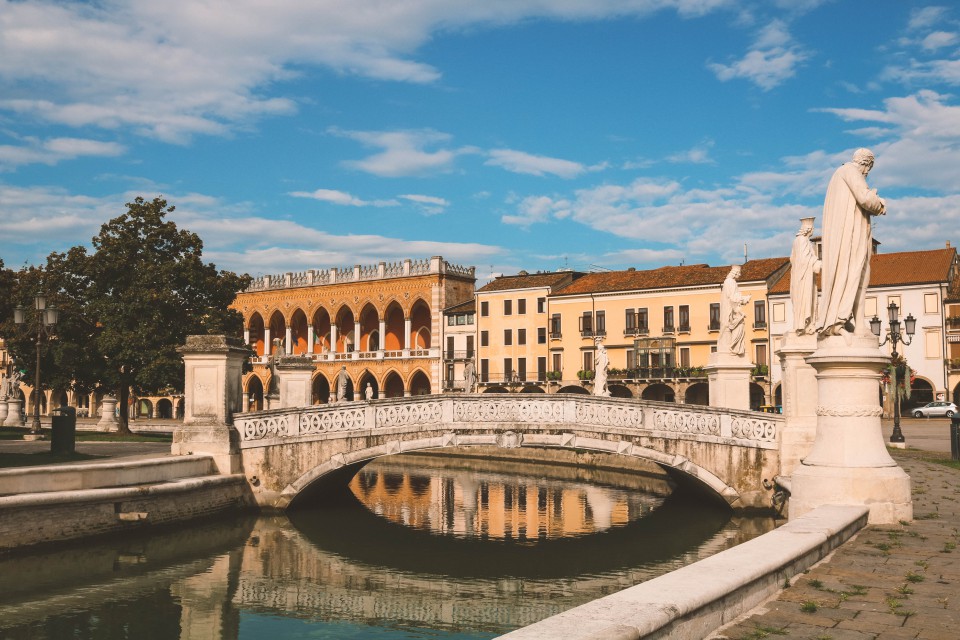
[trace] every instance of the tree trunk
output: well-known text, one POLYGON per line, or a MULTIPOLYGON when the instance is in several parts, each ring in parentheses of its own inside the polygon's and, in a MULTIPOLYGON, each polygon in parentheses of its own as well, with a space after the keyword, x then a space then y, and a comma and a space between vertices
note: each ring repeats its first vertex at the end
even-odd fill
POLYGON ((128 405, 130 393, 130 387, 126 380, 125 376, 121 376, 121 381, 119 391, 118 405, 119 409, 118 428, 118 432, 122 434, 131 434, 129 426, 129 409, 128 405))

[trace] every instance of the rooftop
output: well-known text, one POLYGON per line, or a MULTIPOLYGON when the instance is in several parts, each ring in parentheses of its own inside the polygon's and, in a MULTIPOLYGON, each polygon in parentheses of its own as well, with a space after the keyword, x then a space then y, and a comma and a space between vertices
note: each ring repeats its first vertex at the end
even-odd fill
MULTIPOLYGON (((711 267, 707 263, 681 266, 668 266, 650 270, 634 270, 616 271, 586 274, 553 295, 560 296, 597 293, 646 290, 722 284, 731 269, 731 265, 711 267)), ((738 281, 742 283, 767 280, 788 263, 788 257, 749 260, 741 266, 741 275, 738 281)))
POLYGON ((559 271, 555 272, 528 274, 524 272, 511 276, 501 276, 477 289, 477 293, 484 293, 516 289, 539 288, 553 288, 584 276, 581 272, 559 271))

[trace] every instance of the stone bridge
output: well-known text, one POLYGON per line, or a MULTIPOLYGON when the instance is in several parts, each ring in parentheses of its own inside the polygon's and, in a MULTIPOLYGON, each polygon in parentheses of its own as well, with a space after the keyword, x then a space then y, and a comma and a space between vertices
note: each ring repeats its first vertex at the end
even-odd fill
POLYGON ((780 471, 780 445, 783 422, 781 416, 692 405, 578 395, 518 396, 485 395, 429 396, 331 404, 234 414, 234 426, 239 433, 242 467, 260 506, 284 509, 311 494, 326 481, 344 481, 371 459, 400 453, 465 447, 506 448, 531 447, 586 450, 639 458, 658 464, 676 480, 705 490, 736 509, 771 507, 773 480, 780 471))

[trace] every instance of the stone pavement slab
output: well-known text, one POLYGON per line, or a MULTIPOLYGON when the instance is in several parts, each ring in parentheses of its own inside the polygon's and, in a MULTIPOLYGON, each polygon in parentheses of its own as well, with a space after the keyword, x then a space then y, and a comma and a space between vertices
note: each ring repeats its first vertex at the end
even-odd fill
MULTIPOLYGON (((751 640, 762 638, 793 638, 803 640, 957 640, 960 636, 960 470, 920 459, 934 454, 909 450, 894 451, 893 455, 912 479, 915 520, 909 523, 868 526, 825 560, 795 579, 772 599, 713 635, 712 639, 751 640)), ((916 419, 915 438, 922 427, 930 432, 928 442, 940 437, 940 426, 916 419)))

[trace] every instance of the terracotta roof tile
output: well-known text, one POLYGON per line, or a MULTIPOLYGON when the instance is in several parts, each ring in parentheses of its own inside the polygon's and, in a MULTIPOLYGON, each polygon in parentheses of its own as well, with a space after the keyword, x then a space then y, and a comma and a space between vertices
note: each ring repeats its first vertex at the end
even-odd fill
MULTIPOLYGON (((648 270, 636 270, 616 271, 587 274, 552 295, 559 296, 622 291, 630 291, 721 284, 731 269, 730 265, 714 267, 704 264, 671 266, 648 270)), ((748 261, 742 266, 740 282, 767 280, 789 261, 787 257, 781 257, 748 261)))
POLYGON ((554 287, 568 281, 571 277, 575 279, 584 274, 578 272, 565 271, 557 272, 508 276, 501 276, 477 289, 478 293, 517 289, 554 287))
MULTIPOLYGON (((947 282, 956 253, 954 247, 934 250, 904 252, 885 254, 874 254, 871 259, 870 286, 892 286, 947 282)), ((769 293, 782 294, 789 293, 790 281, 790 268, 769 293)))
POLYGON ((443 313, 447 314, 454 313, 466 313, 475 312, 476 309, 475 304, 475 299, 472 298, 468 300, 451 306, 443 310, 443 313))

